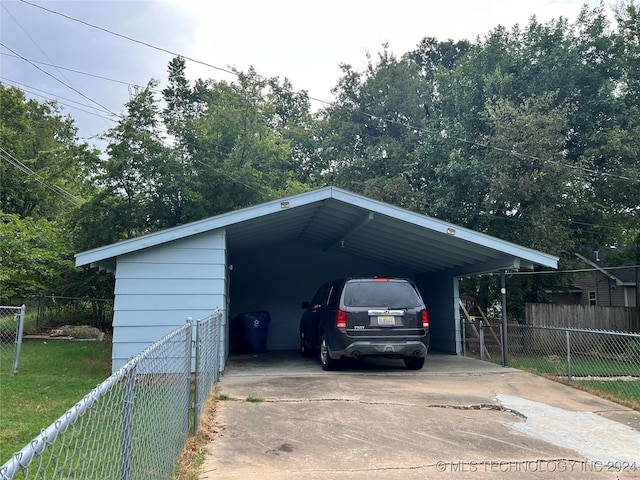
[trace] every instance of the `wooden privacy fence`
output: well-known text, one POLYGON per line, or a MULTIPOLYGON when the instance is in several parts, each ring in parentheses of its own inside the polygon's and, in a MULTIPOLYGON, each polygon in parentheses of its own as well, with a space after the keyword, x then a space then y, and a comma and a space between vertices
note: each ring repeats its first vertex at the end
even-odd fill
POLYGON ((624 332, 640 332, 640 309, 635 307, 611 307, 576 305, 538 304, 530 303, 525 305, 526 324, 534 326, 564 327, 571 328, 581 328, 597 330, 608 330, 624 332))

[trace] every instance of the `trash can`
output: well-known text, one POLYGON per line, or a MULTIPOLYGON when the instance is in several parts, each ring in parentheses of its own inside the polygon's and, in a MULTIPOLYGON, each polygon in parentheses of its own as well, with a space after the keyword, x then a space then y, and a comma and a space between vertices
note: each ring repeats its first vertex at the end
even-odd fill
POLYGON ((255 354, 262 354, 266 352, 267 335, 269 320, 270 322, 269 313, 264 311, 242 313, 240 316, 241 320, 242 335, 241 348, 242 353, 255 354))

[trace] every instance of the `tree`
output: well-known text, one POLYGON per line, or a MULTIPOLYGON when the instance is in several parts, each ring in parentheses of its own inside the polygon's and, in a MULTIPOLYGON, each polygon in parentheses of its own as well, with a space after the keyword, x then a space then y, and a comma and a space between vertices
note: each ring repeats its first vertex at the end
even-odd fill
POLYGON ((206 111, 196 123, 197 147, 193 153, 194 162, 198 164, 200 188, 207 215, 213 215, 276 198, 284 193, 298 193, 306 188, 300 181, 298 162, 306 158, 305 122, 309 115, 306 96, 295 98, 286 83, 280 86, 275 79, 267 80, 251 69, 247 73, 237 72, 238 79, 237 83, 212 82, 205 93, 206 111), (292 143, 296 145, 296 154, 293 153, 292 143))
POLYGON ((408 208, 424 211, 424 197, 420 189, 420 181, 415 176, 417 162, 416 149, 421 141, 420 129, 433 93, 432 86, 419 75, 420 66, 408 57, 399 60, 385 48, 375 65, 370 58, 365 72, 357 72, 349 65, 342 65, 343 74, 334 90, 338 100, 324 110, 318 131, 322 161, 317 165, 315 175, 324 181, 358 192, 367 193, 408 208))
POLYGON ((100 163, 92 174, 95 183, 99 189, 92 201, 81 210, 78 220, 78 226, 90 234, 103 228, 105 215, 111 219, 109 225, 117 239, 128 238, 152 231, 159 227, 158 217, 164 215, 160 212, 152 212, 150 207, 156 195, 158 184, 162 179, 162 165, 168 153, 159 136, 158 110, 153 94, 153 89, 157 83, 152 80, 148 85, 134 96, 127 104, 128 113, 121 118, 117 126, 109 130, 105 136, 109 141, 107 149, 108 159, 100 163), (96 209, 108 212, 101 215, 95 215, 96 209))
POLYGON ((0 174, 2 178, 2 212, 18 214, 23 217, 54 218, 59 219, 81 202, 81 189, 88 166, 97 159, 97 153, 86 145, 77 143, 77 130, 71 118, 62 116, 58 107, 54 102, 39 103, 33 100, 26 100, 22 91, 0 85, 0 144, 3 161, 0 165, 0 174))
POLYGON ((492 219, 500 219, 499 225, 491 229, 505 239, 537 249, 557 254, 567 251, 572 252, 577 245, 572 235, 570 221, 575 214, 573 190, 580 189, 582 184, 580 172, 567 167, 563 152, 566 137, 567 119, 570 109, 565 106, 554 107, 555 99, 552 94, 541 98, 534 97, 517 106, 503 99, 487 105, 487 120, 492 129, 492 134, 487 140, 486 160, 490 163, 490 171, 486 180, 489 187, 484 205, 492 219))
POLYGON ((2 268, 0 268, 0 298, 4 300, 29 298, 42 292, 47 292, 64 282, 65 277, 73 268, 73 263, 71 259, 71 251, 65 240, 65 229, 54 222, 45 219, 23 218, 16 214, 0 213, 0 250, 2 254, 2 268))

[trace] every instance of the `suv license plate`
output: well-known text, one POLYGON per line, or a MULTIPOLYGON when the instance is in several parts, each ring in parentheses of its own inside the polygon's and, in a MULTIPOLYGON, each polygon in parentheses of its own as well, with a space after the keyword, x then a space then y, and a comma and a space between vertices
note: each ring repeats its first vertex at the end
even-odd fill
POLYGON ((395 317, 393 316, 379 316, 377 317, 378 325, 381 326, 395 326, 395 317))

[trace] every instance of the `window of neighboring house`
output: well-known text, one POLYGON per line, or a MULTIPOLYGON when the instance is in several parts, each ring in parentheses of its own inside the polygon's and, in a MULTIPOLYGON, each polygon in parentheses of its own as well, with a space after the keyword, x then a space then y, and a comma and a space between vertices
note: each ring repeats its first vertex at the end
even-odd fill
POLYGON ((589 291, 588 293, 589 301, 589 305, 592 306, 596 306, 597 304, 596 292, 594 291, 589 291))

